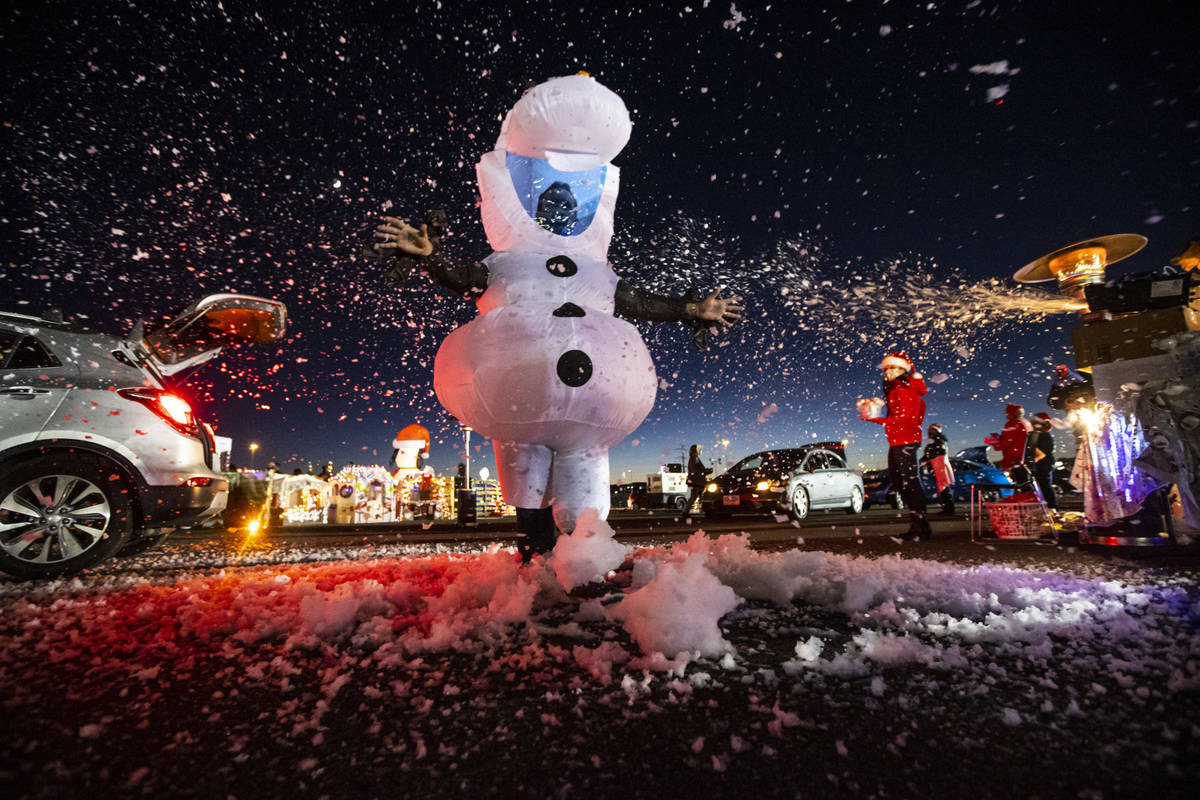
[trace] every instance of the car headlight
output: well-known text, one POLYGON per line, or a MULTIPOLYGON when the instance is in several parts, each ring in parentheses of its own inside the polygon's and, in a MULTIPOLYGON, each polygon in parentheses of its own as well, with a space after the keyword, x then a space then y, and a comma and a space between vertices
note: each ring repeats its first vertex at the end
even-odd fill
POLYGON ((766 491, 770 488, 771 484, 769 480, 764 480, 757 483, 756 486, 756 491, 766 491))
POLYGON ((706 487, 706 491, 710 493, 714 493, 718 492, 718 487, 716 483, 709 483, 706 487))

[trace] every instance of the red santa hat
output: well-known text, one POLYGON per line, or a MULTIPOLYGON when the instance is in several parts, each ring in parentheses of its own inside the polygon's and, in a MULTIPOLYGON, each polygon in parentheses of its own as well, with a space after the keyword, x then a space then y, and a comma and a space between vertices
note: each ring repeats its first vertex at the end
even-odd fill
POLYGON ((1008 403, 1005 408, 1006 416, 1011 417, 1023 416, 1024 410, 1022 406, 1018 404, 1008 403))
POLYGON ((425 427, 414 424, 410 424, 398 432, 393 443, 393 447, 398 449, 406 445, 413 443, 420 443, 422 446, 421 453, 423 458, 428 458, 429 454, 429 447, 430 439, 428 431, 425 427))
POLYGON ((910 373, 913 372, 913 362, 904 351, 890 351, 880 363, 879 368, 884 369, 891 367, 898 367, 910 373))
POLYGON ((931 434, 935 430, 940 432, 942 427, 939 423, 931 423, 928 428, 928 430, 931 434))

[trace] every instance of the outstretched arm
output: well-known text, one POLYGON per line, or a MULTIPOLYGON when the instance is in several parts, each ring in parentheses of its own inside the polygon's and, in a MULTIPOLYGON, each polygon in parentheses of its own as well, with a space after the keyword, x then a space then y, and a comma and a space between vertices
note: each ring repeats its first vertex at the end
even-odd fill
POLYGON ((709 333, 721 333, 740 319, 743 308, 740 295, 721 299, 720 294, 724 287, 720 287, 702 301, 691 293, 681 297, 671 297, 631 287, 625 280, 619 280, 615 295, 615 313, 624 317, 654 321, 679 321, 689 323, 694 331, 694 341, 701 350, 706 348, 709 333))
POLYGON ((391 282, 398 284, 404 281, 415 267, 419 267, 438 284, 461 296, 478 295, 487 289, 488 274, 486 266, 477 262, 462 262, 446 257, 440 250, 440 241, 445 231, 446 219, 444 212, 434 211, 419 229, 409 225, 405 219, 387 216, 377 228, 375 235, 380 241, 371 248, 378 257, 394 261, 388 277, 391 282))
POLYGON ((623 279, 618 282, 615 295, 615 312, 622 316, 653 321, 678 321, 705 320, 718 322, 724 327, 729 327, 740 319, 743 308, 739 295, 725 298, 718 297, 724 287, 719 288, 703 300, 695 300, 690 294, 680 297, 662 295, 633 287, 623 279))

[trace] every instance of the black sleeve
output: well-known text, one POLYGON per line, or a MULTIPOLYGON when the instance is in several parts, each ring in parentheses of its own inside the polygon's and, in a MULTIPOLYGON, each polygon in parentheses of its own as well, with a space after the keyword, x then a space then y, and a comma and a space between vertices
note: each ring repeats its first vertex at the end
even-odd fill
POLYGON ((707 350, 709 329, 712 324, 707 321, 689 316, 686 307, 690 303, 697 303, 700 299, 692 290, 680 297, 668 297, 632 287, 622 278, 617 285, 614 297, 615 303, 614 310, 616 314, 623 317, 653 321, 671 321, 686 322, 693 330, 693 342, 698 349, 707 350))
POLYGON ((419 269, 424 272, 436 283, 461 297, 477 297, 487 289, 488 271, 486 265, 478 262, 460 262, 447 257, 436 249, 431 255, 422 257, 406 255, 396 256, 380 256, 377 252, 373 254, 375 259, 383 261, 388 265, 384 280, 394 286, 402 286, 413 272, 419 269))
POLYGON ((478 262, 457 262, 436 251, 428 257, 417 259, 419 266, 437 283, 462 297, 477 297, 487 289, 488 279, 488 271, 486 265, 478 262))
POLYGON ((694 301, 688 296, 673 298, 632 287, 624 279, 618 281, 615 293, 615 313, 620 316, 653 321, 692 321, 686 312, 686 304, 694 301))

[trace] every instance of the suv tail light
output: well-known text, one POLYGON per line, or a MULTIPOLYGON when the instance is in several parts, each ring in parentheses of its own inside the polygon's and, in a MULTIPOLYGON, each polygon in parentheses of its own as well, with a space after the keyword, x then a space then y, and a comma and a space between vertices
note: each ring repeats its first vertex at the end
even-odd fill
POLYGON ((125 388, 118 392, 122 397, 142 403, 173 428, 183 434, 196 437, 200 436, 198 426, 188 402, 177 395, 162 390, 145 388, 125 388))

